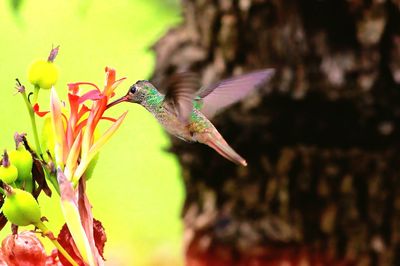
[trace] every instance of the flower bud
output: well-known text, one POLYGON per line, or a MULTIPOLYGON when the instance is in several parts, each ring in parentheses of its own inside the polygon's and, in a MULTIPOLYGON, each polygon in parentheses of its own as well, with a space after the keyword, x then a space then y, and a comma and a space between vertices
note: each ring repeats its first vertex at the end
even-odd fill
POLYGON ((29 69, 28 74, 28 78, 30 83, 43 89, 49 89, 57 82, 58 78, 58 70, 54 63, 52 62, 47 61, 43 60, 39 60, 35 62, 34 62, 29 69))
POLYGON ((36 224, 41 222, 41 213, 39 205, 35 199, 32 194, 23 190, 10 187, 12 186, 5 185, 4 188, 6 193, 6 197, 3 205, 2 210, 7 220, 16 225, 21 226, 26 226, 32 224, 36 224))
POLYGON ((19 144, 17 149, 10 152, 9 155, 10 162, 18 169, 18 179, 22 181, 31 179, 31 174, 33 163, 33 159, 31 153, 24 148, 23 145, 19 144))
POLYGON ((5 149, 3 156, 2 163, 0 166, 0 180, 7 184, 11 184, 11 183, 15 182, 18 176, 18 170, 14 165, 10 164, 9 157, 5 149))

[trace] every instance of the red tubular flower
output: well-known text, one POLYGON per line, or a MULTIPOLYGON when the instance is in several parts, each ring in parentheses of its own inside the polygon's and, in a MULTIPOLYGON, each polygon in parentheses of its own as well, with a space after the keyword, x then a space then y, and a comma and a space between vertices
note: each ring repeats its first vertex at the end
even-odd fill
POLYGON ((69 114, 62 113, 62 105, 54 89, 51 94, 51 112, 53 128, 55 135, 55 153, 57 165, 63 169, 66 178, 76 184, 84 173, 90 162, 98 152, 100 148, 104 145, 120 126, 126 115, 126 112, 116 119, 103 116, 108 103, 116 88, 125 78, 115 80, 115 70, 110 68, 106 68, 106 83, 102 92, 94 83, 83 82, 73 83, 69 84, 69 92, 68 96, 69 106, 69 114), (106 119, 114 122, 106 132, 99 138, 95 142, 94 137, 94 132, 98 124, 101 119, 106 119), (80 87, 84 85, 88 85, 94 88, 82 94, 80 92, 80 87), (62 117, 67 117, 65 127, 62 117), (91 103, 90 109, 85 103, 91 103))
POLYGON ((85 178, 82 178, 88 166, 100 149, 110 138, 120 126, 127 113, 126 111, 116 119, 104 116, 109 101, 114 95, 114 90, 125 78, 117 80, 115 70, 110 68, 106 68, 106 82, 102 91, 95 84, 84 82, 72 83, 68 85, 69 89, 68 98, 68 113, 59 99, 55 90, 51 90, 50 109, 51 121, 54 138, 54 152, 57 169, 57 177, 60 188, 61 198, 61 207, 69 230, 76 246, 80 253, 82 260, 89 265, 98 265, 102 264, 103 259, 96 248, 93 231, 93 218, 91 212, 91 206, 85 193, 85 178), (94 134, 96 128, 102 118, 113 122, 111 126, 99 137, 95 139, 94 134), (94 89, 81 93, 81 86, 89 86, 94 89))

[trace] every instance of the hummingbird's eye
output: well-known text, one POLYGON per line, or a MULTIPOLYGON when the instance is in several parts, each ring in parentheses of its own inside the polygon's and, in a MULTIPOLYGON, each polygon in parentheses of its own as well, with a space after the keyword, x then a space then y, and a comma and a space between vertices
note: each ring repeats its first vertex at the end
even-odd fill
POLYGON ((136 92, 136 87, 134 84, 132 87, 131 85, 129 92, 133 94, 136 92))

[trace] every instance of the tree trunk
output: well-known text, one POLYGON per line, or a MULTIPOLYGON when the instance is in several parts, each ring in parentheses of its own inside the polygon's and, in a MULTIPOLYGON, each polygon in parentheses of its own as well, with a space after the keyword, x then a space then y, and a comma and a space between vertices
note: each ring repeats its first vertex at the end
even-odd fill
POLYGON ((154 46, 158 63, 152 80, 160 86, 175 71, 188 68, 200 72, 205 85, 223 78, 260 68, 275 67, 277 72, 272 82, 259 92, 217 116, 213 122, 231 146, 245 157, 249 164, 247 168, 236 166, 204 145, 188 144, 174 138, 172 150, 177 154, 182 165, 187 195, 183 212, 187 265, 303 265, 400 265, 400 24, 400 0, 232 0, 187 0, 182 3, 184 20, 183 24, 171 30, 154 46))

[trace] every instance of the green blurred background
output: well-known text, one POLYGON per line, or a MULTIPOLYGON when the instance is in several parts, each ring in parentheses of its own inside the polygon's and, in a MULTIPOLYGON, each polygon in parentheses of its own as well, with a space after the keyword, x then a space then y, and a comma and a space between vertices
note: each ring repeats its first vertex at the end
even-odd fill
MULTIPOLYGON (((130 85, 139 79, 148 79, 154 66, 154 55, 149 48, 167 29, 180 21, 178 0, 125 0, 103 1, 76 0, 64 1, 42 0, 30 0, 22 1, 10 0, 0 2, 0 99, 2 108, 0 114, 0 147, 13 148, 13 141, 12 137, 14 132, 31 132, 28 116, 21 97, 14 95, 14 80, 17 76, 27 85, 26 71, 32 61, 47 57, 52 45, 60 45, 60 53, 56 60, 60 73, 60 78, 56 86, 59 93, 65 99, 67 82, 89 81, 102 85, 104 81, 104 66, 116 67, 118 77, 124 76, 128 78, 117 91, 118 96, 124 94, 130 85), (12 4, 20 4, 18 13, 12 8, 12 4)), ((117 115, 129 109, 129 115, 120 129, 102 151, 92 179, 88 182, 88 190, 95 217, 101 221, 105 227, 108 238, 105 251, 107 265, 182 265, 180 211, 184 195, 179 166, 175 156, 165 151, 169 145, 169 138, 149 113, 140 107, 126 104, 116 107, 111 115, 117 115)), ((43 213, 49 220, 49 227, 58 233, 62 220, 56 196, 49 200, 42 196, 41 203, 43 213)), ((48 90, 40 93, 40 103, 44 110, 48 107, 48 90)), ((10 233, 8 224, 1 233, 1 238, 10 233)), ((44 241, 47 248, 51 248, 50 244, 44 241)), ((105 122, 103 126, 110 125, 105 122)))

